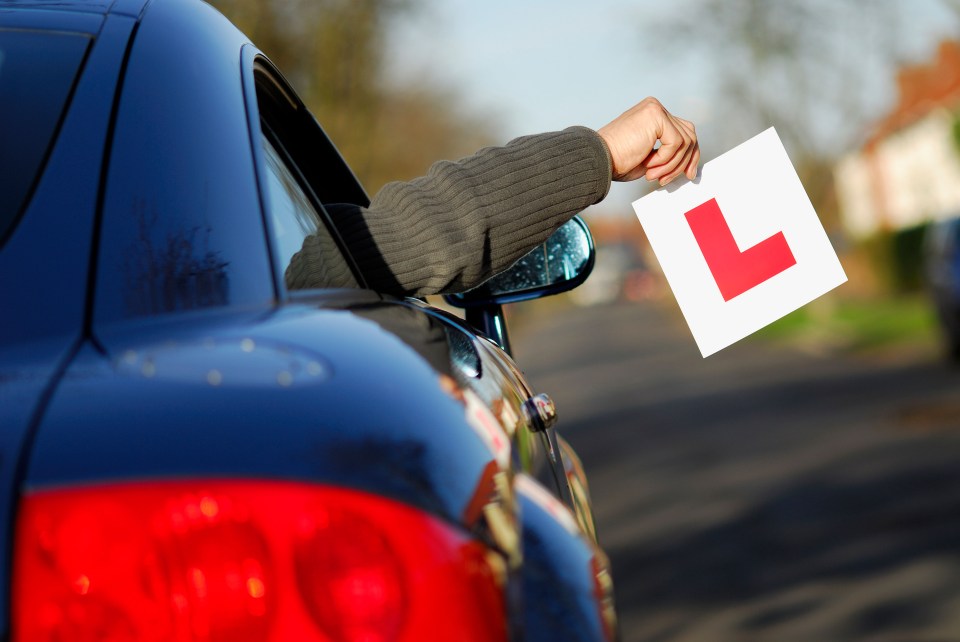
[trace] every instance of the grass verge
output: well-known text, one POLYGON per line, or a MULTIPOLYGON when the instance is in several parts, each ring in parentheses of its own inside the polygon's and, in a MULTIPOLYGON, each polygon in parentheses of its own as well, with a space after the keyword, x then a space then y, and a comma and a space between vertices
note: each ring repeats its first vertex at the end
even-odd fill
POLYGON ((824 348, 855 352, 866 352, 899 346, 915 345, 934 346, 939 339, 939 329, 935 313, 928 299, 920 294, 869 300, 841 300, 827 297, 817 300, 762 329, 753 335, 760 339, 806 344, 822 344, 824 348))

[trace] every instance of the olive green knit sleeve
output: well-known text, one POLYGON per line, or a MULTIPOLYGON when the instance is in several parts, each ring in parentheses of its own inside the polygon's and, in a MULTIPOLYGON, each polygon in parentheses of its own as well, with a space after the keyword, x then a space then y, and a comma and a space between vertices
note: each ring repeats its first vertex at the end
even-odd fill
POLYGON ((596 132, 585 127, 573 127, 566 130, 518 138, 504 146, 486 148, 462 160, 438 162, 422 178, 388 184, 375 195, 368 209, 334 204, 326 208, 372 289, 399 295, 421 295, 462 291, 476 286, 507 267, 544 240, 570 217, 606 197, 611 181, 611 164, 605 144, 596 132))

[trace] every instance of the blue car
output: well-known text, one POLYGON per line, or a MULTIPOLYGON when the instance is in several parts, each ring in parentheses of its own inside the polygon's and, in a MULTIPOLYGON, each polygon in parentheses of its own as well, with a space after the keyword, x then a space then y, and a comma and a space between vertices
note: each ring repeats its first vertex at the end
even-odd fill
POLYGON ((948 356, 955 361, 960 361, 960 218, 949 218, 932 224, 928 227, 924 240, 924 274, 927 287, 935 308, 942 332, 948 356))
POLYGON ((369 289, 324 209, 324 203, 368 204, 367 194, 275 65, 218 12, 198 0, 0 0, 0 520, 0 638, 17 641, 124 640, 392 642, 434 640, 609 640, 617 636, 609 568, 596 539, 585 478, 571 449, 554 430, 555 410, 547 395, 535 394, 510 356, 501 305, 573 288, 589 274, 594 252, 587 227, 576 218, 504 275, 450 301, 465 308, 463 320, 416 299, 399 299, 369 289), (357 287, 291 291, 284 282, 285 265, 308 237, 326 244, 330 265, 351 275, 357 287))

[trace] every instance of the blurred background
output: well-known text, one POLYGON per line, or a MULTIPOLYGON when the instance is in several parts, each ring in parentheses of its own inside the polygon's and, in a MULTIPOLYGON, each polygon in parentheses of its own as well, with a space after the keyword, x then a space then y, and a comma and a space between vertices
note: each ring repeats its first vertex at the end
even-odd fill
POLYGON ((703 361, 661 276, 629 204, 648 189, 643 184, 615 185, 607 199, 585 213, 599 244, 596 272, 572 294, 509 309, 517 356, 536 388, 557 400, 562 432, 582 455, 591 483, 602 543, 612 556, 624 641, 778 640, 960 641, 960 342, 960 3, 956 0, 741 0, 469 2, 465 0, 216 0, 214 4, 238 24, 290 78, 372 195, 384 182, 421 175, 436 159, 458 157, 520 135, 580 124, 598 128, 648 94, 697 124, 705 161, 775 125, 848 274, 849 283, 733 347, 703 361))

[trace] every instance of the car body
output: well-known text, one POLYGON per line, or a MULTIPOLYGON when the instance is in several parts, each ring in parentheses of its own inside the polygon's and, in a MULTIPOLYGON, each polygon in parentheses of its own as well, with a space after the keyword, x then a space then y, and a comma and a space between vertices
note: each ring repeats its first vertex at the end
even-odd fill
POLYGON ((955 360, 960 360, 960 218, 953 217, 933 223, 927 228, 924 240, 924 270, 926 283, 940 322, 949 356, 955 360))
POLYGON ((367 204, 367 196, 320 127, 268 58, 212 7, 194 0, 1 0, 0 10, 0 170, 4 171, 0 237, 0 511, 5 556, 0 556, 0 633, 9 639, 348 640, 603 640, 616 636, 607 562, 596 541, 585 480, 568 445, 535 420, 532 389, 508 354, 467 322, 415 299, 400 299, 370 290, 323 210, 323 203, 367 204), (291 291, 284 284, 284 266, 298 218, 284 207, 306 207, 357 286, 291 291))

